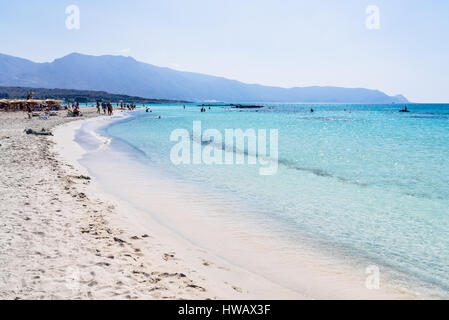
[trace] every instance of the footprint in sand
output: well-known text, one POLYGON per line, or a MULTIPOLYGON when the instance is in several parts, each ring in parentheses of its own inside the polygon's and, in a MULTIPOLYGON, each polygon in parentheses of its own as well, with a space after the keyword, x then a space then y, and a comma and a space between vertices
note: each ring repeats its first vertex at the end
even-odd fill
POLYGON ((191 284, 187 285, 187 288, 191 288, 196 289, 203 292, 206 292, 206 289, 200 286, 194 284, 191 284))
POLYGON ((164 253, 162 257, 163 259, 163 260, 167 261, 172 260, 176 260, 175 255, 175 253, 164 253))
POLYGON ((241 293, 243 292, 242 289, 236 286, 232 286, 233 289, 238 292, 241 293))
POLYGON ((212 263, 208 261, 203 259, 202 265, 203 264, 205 266, 210 266, 212 263))

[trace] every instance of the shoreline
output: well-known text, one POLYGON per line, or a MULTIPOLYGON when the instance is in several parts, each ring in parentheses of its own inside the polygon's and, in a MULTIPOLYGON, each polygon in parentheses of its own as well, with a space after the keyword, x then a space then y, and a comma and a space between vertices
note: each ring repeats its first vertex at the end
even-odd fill
MULTIPOLYGON (((251 225, 237 231, 228 232, 217 227, 218 221, 212 221, 202 225, 203 221, 189 214, 189 222, 180 216, 197 210, 193 207, 184 207, 180 212, 177 207, 170 205, 174 201, 163 200, 162 192, 153 191, 157 194, 152 200, 148 207, 139 206, 141 220, 139 226, 153 219, 152 228, 161 228, 171 232, 162 236, 166 244, 173 238, 182 238, 181 241, 195 247, 199 247, 201 251, 211 253, 209 260, 218 260, 228 264, 228 269, 239 269, 238 273, 244 271, 268 279, 269 285, 280 285, 283 290, 289 291, 286 297, 294 299, 351 299, 355 298, 372 299, 379 299, 390 298, 401 299, 420 298, 416 294, 404 288, 394 288, 385 284, 381 290, 366 290, 365 285, 365 268, 359 270, 350 268, 346 266, 333 266, 329 260, 317 254, 304 251, 299 255, 276 254, 268 260, 262 251, 268 249, 275 253, 277 242, 272 243, 268 237, 264 239, 270 245, 256 246, 247 246, 244 250, 240 250, 242 243, 233 241, 233 232, 240 232, 239 238, 244 234, 248 242, 256 242, 251 232, 246 235, 246 230, 251 225), (199 242, 183 232, 186 227, 201 233, 203 228, 210 229, 223 234, 215 238, 213 232, 205 233, 203 238, 207 238, 207 244, 199 242), (282 264, 286 266, 283 270, 263 270, 259 268, 251 268, 253 263, 239 259, 238 255, 248 255, 253 259, 261 264, 273 265, 274 269, 282 264), (224 239, 229 242, 227 250, 221 251, 215 250, 224 239), (286 279, 286 277, 278 274, 285 271, 289 276, 296 277, 294 286, 290 284, 292 278, 286 279), (183 225, 181 230, 179 227, 180 221, 183 225), (315 266, 319 269, 326 269, 315 271, 315 266), (342 272, 347 274, 342 276, 342 272)), ((174 185, 164 189, 165 181, 157 179, 155 175, 150 180, 155 180, 153 187, 148 190, 155 190, 155 186, 175 194, 177 190, 174 185)), ((135 203, 131 203, 129 199, 118 198, 116 194, 111 197, 123 206, 130 205, 135 207, 135 203)), ((254 292, 256 298, 267 298, 260 290, 255 291, 251 289, 252 283, 245 285, 249 292, 254 292)), ((282 295, 273 292, 267 297, 273 299, 280 299, 282 295)), ((110 189, 103 192, 111 196, 110 189)), ((123 181, 128 176, 122 176, 119 180, 123 181)), ((217 276, 215 274, 211 274, 212 279, 217 276)), ((96 190, 101 190, 99 183, 96 190)))
MULTIPOLYGON (((109 217, 109 223, 125 230, 133 231, 140 230, 140 233, 149 234, 159 242, 156 247, 167 249, 159 252, 164 260, 173 261, 176 265, 184 264, 184 269, 190 270, 184 274, 191 275, 200 285, 200 290, 204 289, 206 294, 202 298, 194 295, 188 295, 185 299, 237 299, 241 300, 254 299, 308 299, 310 298, 278 285, 260 276, 232 264, 191 243, 175 232, 155 220, 145 212, 135 207, 131 204, 103 190, 92 174, 78 162, 85 152, 74 140, 75 136, 75 131, 88 121, 99 121, 103 122, 118 121, 124 118, 115 116, 111 118, 96 118, 84 121, 68 123, 57 127, 53 139, 55 146, 54 150, 62 160, 72 165, 76 171, 91 177, 91 182, 86 189, 86 194, 95 194, 95 197, 100 198, 114 206, 116 214, 109 217)), ((97 135, 104 142, 107 149, 108 138, 97 135)), ((153 256, 149 258, 150 263, 157 258, 153 256)), ((140 248, 142 253, 145 248, 140 248)))
MULTIPOLYGON (((21 182, 16 185, 8 181, 1 181, 8 187, 2 193, 1 219, 4 225, 12 226, 0 235, 0 240, 7 245, 0 253, 3 262, 0 267, 5 285, 0 290, 0 298, 7 299, 241 299, 411 299, 422 298, 409 292, 387 287, 380 290, 368 291, 364 286, 365 272, 359 272, 355 275, 335 273, 328 261, 315 265, 313 259, 303 266, 305 256, 295 256, 296 264, 289 260, 272 261, 286 265, 290 275, 294 275, 298 286, 293 289, 269 273, 258 272, 218 254, 213 249, 203 248, 162 224, 146 212, 104 190, 99 183, 78 161, 85 152, 74 140, 75 131, 88 121, 101 121, 112 118, 94 116, 94 110, 83 110, 87 116, 81 120, 60 117, 51 123, 36 119, 27 122, 24 114, 8 114, 17 130, 11 138, 20 142, 13 149, 19 152, 18 156, 36 162, 27 170, 17 156, 4 153, 3 163, 18 161, 20 166, 11 168, 4 176, 21 182), (21 132, 21 127, 31 123, 37 130, 41 124, 48 124, 54 134, 53 138, 28 136, 21 132), (355 292, 341 286, 342 280, 361 286, 355 292), (7 197, 25 193, 22 200, 7 197), (30 189, 34 192, 32 197, 26 194, 30 189), (25 175, 23 179, 18 177, 19 173, 25 175), (34 148, 23 148, 29 144, 34 148)), ((166 202, 158 205, 168 214, 177 209, 166 202)), ((254 255, 255 261, 267 264, 267 257, 254 255)), ((6 148, 0 140, 0 151, 6 148)))

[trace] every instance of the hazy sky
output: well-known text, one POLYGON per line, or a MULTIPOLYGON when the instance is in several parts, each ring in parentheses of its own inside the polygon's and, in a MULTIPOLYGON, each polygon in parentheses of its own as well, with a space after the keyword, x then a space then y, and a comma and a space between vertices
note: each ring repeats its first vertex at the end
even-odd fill
POLYGON ((0 0, 0 52, 41 62, 50 61, 72 52, 77 52, 96 55, 107 54, 132 56, 138 60, 156 65, 226 77, 246 82, 287 87, 297 86, 324 85, 378 89, 392 95, 401 93, 411 100, 418 102, 449 102, 449 0, 307 0, 133 0, 129 1, 109 0, 27 0, 0 0), (66 8, 70 5, 77 5, 80 10, 80 30, 66 29, 66 8), (368 29, 366 26, 368 4, 379 7, 380 29, 368 29))

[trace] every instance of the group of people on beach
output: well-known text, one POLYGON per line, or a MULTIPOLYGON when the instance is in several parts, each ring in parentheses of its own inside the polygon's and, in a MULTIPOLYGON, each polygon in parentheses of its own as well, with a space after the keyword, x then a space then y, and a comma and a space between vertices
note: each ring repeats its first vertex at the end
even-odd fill
POLYGON ((113 114, 113 107, 111 103, 109 102, 104 102, 100 103, 100 101, 97 101, 97 106, 96 104, 97 110, 97 114, 101 114, 101 110, 102 110, 104 115, 112 116, 113 114))
MULTIPOLYGON (((112 116, 113 115, 114 107, 112 103, 110 102, 105 102, 97 101, 96 108, 97 106, 97 113, 100 114, 103 112, 104 115, 112 116)), ((137 105, 133 103, 129 103, 119 102, 121 103, 116 103, 116 108, 120 108, 120 110, 127 110, 131 111, 136 109, 137 105)), ((145 105, 142 106, 145 107, 145 105)))
POLYGON ((59 105, 39 104, 34 104, 23 102, 12 104, 1 102, 0 103, 0 111, 11 112, 17 112, 21 111, 29 113, 32 112, 44 111, 45 112, 62 110, 64 109, 63 107, 59 105))
MULTIPOLYGON (((132 104, 128 104, 121 102, 123 103, 117 103, 117 107, 121 106, 120 107, 120 109, 123 110, 135 110, 137 106, 135 105, 137 104, 130 103, 132 104)), ((145 107, 145 105, 142 106, 145 107)))
POLYGON ((70 102, 67 105, 67 116, 72 117, 78 117, 82 116, 82 114, 80 110, 80 107, 79 102, 76 102, 71 105, 70 102))

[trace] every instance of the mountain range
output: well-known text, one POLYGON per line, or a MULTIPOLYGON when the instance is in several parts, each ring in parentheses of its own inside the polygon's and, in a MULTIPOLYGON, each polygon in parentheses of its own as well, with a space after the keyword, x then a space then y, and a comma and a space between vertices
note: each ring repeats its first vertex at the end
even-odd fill
POLYGON ((21 58, 0 54, 0 86, 8 86, 106 91, 115 94, 122 94, 157 99, 200 101, 247 102, 272 102, 349 103, 404 103, 409 101, 402 95, 390 96, 378 90, 359 88, 323 87, 318 86, 285 88, 244 83, 234 80, 197 73, 177 71, 169 68, 161 67, 137 61, 131 57, 106 55, 100 56, 93 56, 74 53, 47 63, 37 63, 21 58))

